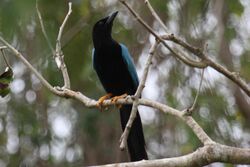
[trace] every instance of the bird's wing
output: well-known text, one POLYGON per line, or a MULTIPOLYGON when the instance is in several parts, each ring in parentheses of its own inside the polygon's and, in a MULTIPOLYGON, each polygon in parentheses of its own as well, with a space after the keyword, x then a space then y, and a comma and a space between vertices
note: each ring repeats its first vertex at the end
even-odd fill
POLYGON ((139 85, 139 81, 137 73, 135 67, 134 63, 128 50, 126 46, 122 44, 120 44, 122 51, 122 56, 124 61, 128 68, 130 74, 136 87, 139 85))

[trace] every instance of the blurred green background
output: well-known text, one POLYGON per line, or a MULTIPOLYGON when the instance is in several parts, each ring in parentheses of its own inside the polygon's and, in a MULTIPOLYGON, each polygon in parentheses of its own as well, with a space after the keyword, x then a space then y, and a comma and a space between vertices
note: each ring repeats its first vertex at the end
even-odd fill
MULTIPOLYGON (((121 133, 118 113, 116 107, 110 107, 107 111, 101 112, 96 109, 88 109, 77 101, 56 97, 41 85, 40 81, 10 52, 6 52, 9 61, 14 71, 14 79, 11 85, 11 92, 6 98, 0 98, 0 167, 33 166, 41 167, 58 166, 64 167, 93 165, 127 161, 127 153, 119 150, 119 140, 121 133)), ((229 69, 240 73, 243 78, 249 83, 250 79, 250 58, 249 54, 250 46, 250 0, 191 0, 151 0, 152 5, 169 29, 169 33, 173 33, 193 45, 202 48, 207 44, 206 51, 212 58, 229 69)), ((72 5, 73 12, 68 21, 64 31, 62 40, 63 50, 73 89, 79 91, 92 98, 97 99, 105 93, 100 84, 92 67, 91 58, 92 43, 91 36, 92 27, 96 21, 114 11, 119 10, 119 16, 114 23, 113 36, 116 40, 127 45, 135 61, 140 78, 150 45, 154 39, 117 0, 72 0, 72 5)), ((204 75, 204 80, 194 117, 214 141, 238 147, 250 147, 250 98, 229 80, 210 68, 206 68, 204 75)), ((54 86, 63 86, 61 72, 57 69, 52 54, 42 33, 35 7, 35 0, 0 0, 0 34, 24 55, 35 68, 54 86)), ((192 105, 200 80, 201 70, 191 68, 173 58, 167 49, 160 46, 154 59, 144 92, 143 97, 159 101, 173 107, 181 110, 192 105)), ((202 145, 190 129, 181 121, 170 115, 165 114, 147 107, 140 107, 140 111, 143 122, 147 148, 150 159, 178 156, 192 152, 202 145)), ((68 10, 68 0, 39 0, 38 5, 50 40, 54 47, 59 28, 68 10)), ((154 19, 142 0, 136 1, 128 1, 133 7, 157 33, 164 35, 164 31, 154 19)), ((0 71, 4 71, 5 65, 1 56, 0 59, 0 71)), ((216 163, 209 166, 233 166, 216 163)))

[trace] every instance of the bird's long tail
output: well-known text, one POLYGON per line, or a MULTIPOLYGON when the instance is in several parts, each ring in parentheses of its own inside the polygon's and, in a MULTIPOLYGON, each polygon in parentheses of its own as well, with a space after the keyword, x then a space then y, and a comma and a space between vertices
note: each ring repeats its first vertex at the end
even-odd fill
MULTIPOLYGON (((145 141, 142 126, 141 119, 139 114, 138 111, 135 119, 130 130, 130 131, 127 142, 129 152, 131 161, 135 161, 144 160, 148 159, 147 153, 145 147, 145 141)), ((124 130, 129 119, 132 108, 132 105, 124 105, 120 110, 120 116, 122 129, 124 132, 124 130)))

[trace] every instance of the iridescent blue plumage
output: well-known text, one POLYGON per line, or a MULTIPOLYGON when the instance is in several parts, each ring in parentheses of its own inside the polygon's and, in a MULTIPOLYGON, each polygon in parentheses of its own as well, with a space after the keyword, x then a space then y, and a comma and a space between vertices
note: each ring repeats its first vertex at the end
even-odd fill
MULTIPOLYGON (((113 39, 111 35, 112 25, 113 21, 116 16, 118 12, 116 12, 111 15, 100 20, 94 25, 92 34, 93 40, 94 48, 92 52, 93 66, 98 76, 98 77, 107 93, 112 94, 112 96, 117 96, 121 95, 125 93, 129 95, 134 95, 137 89, 139 82, 135 67, 132 59, 128 50, 126 46, 117 42, 113 39)), ((138 111, 136 117, 131 127, 127 142, 131 161, 136 161, 144 159, 148 159, 147 154, 145 148, 145 142, 143 133, 142 124, 138 111)), ((123 105, 120 109, 120 116, 122 129, 124 130, 131 113, 132 105, 123 105)))
MULTIPOLYGON (((127 67, 129 71, 129 73, 131 76, 135 87, 138 87, 139 83, 138 75, 137 74, 133 60, 131 57, 131 56, 126 46, 125 45, 120 43, 119 45, 121 46, 122 54, 122 56, 123 60, 127 67)), ((92 52, 92 62, 95 62, 94 61, 94 55, 95 50, 93 47, 92 52)), ((93 67, 94 67, 94 63, 93 63, 93 67)))
POLYGON ((136 87, 140 86, 139 85, 139 81, 135 67, 134 63, 128 50, 126 46, 122 44, 120 44, 122 50, 122 54, 123 60, 124 60, 126 64, 130 74, 136 87))

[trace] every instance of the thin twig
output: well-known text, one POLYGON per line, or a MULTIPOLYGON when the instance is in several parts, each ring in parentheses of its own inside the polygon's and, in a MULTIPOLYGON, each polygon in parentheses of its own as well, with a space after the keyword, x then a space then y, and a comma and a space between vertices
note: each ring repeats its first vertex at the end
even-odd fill
POLYGON ((9 64, 5 55, 4 49, 8 48, 5 46, 1 46, 0 49, 4 60, 6 65, 10 68, 11 68, 10 64, 9 64))
POLYGON ((56 47, 55 60, 58 67, 61 71, 63 75, 64 82, 64 86, 62 87, 69 88, 70 88, 70 81, 67 68, 64 61, 64 55, 62 51, 61 44, 61 39, 63 31, 64 28, 69 17, 72 12, 72 2, 69 2, 69 9, 67 15, 66 15, 64 20, 61 26, 60 27, 56 43, 56 47))
POLYGON ((142 78, 140 82, 136 92, 134 96, 134 100, 130 116, 128 121, 126 125, 126 127, 122 135, 121 134, 120 143, 120 149, 122 149, 123 150, 126 146, 128 136, 134 120, 136 117, 137 109, 139 104, 138 99, 140 98, 142 91, 145 86, 145 83, 148 75, 150 64, 151 66, 153 55, 154 57, 154 53, 159 43, 157 40, 155 42, 150 49, 148 58, 143 71, 142 78))
POLYGON ((201 88, 204 76, 204 69, 202 69, 201 76, 201 80, 200 81, 198 90, 197 90, 195 98, 193 103, 191 107, 186 110, 185 112, 187 112, 187 114, 191 115, 193 111, 196 106, 198 98, 198 97, 200 93, 201 88))
POLYGON ((36 9, 40 24, 42 31, 43 34, 50 49, 54 56, 55 52, 55 51, 49 39, 46 31, 44 25, 43 20, 41 14, 39 10, 38 4, 38 0, 36 0, 36 9))
POLYGON ((159 22, 162 27, 166 32, 167 33, 168 32, 168 28, 166 26, 163 22, 162 20, 156 12, 150 3, 149 0, 145 0, 145 3, 146 5, 149 9, 155 19, 159 22))
POLYGON ((60 26, 58 35, 57 40, 57 45, 59 45, 55 48, 58 48, 55 50, 59 51, 61 48, 61 39, 63 31, 64 28, 69 17, 72 12, 72 2, 69 2, 68 6, 69 4, 69 7, 68 12, 64 19, 64 20, 61 26, 60 26))

